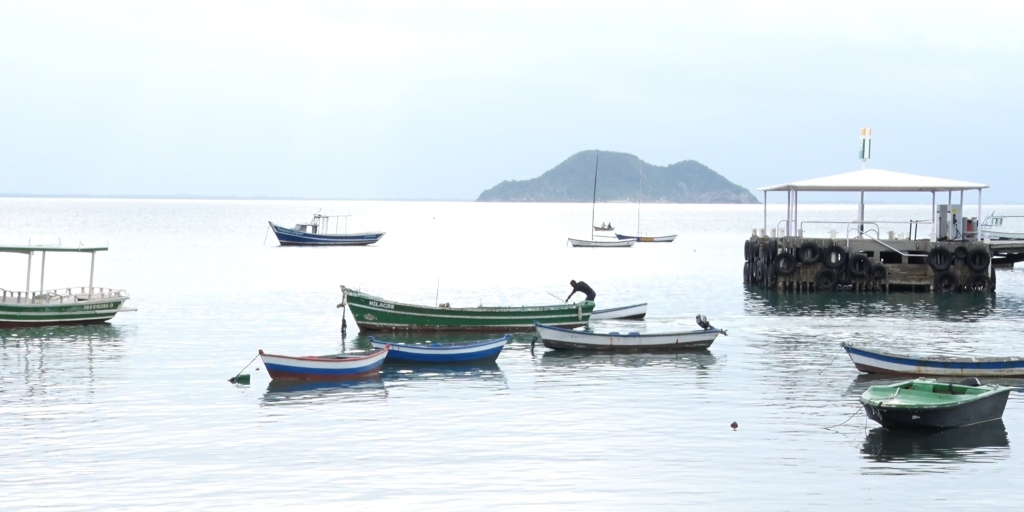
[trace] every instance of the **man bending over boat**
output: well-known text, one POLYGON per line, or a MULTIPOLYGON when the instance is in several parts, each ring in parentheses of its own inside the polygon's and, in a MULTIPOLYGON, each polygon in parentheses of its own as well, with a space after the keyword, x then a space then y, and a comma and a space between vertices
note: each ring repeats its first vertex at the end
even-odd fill
POLYGON ((586 283, 582 281, 571 280, 570 284, 572 287, 572 291, 565 301, 568 303, 569 299, 573 295, 578 292, 584 293, 586 296, 586 300, 591 301, 595 301, 596 294, 592 288, 586 283))

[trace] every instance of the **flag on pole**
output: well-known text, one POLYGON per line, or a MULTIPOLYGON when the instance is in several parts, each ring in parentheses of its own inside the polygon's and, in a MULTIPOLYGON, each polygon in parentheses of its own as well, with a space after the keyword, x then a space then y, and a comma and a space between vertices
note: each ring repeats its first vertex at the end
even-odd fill
POLYGON ((860 130, 861 147, 860 150, 860 159, 865 162, 870 159, 871 147, 871 142, 872 128, 866 127, 860 130))

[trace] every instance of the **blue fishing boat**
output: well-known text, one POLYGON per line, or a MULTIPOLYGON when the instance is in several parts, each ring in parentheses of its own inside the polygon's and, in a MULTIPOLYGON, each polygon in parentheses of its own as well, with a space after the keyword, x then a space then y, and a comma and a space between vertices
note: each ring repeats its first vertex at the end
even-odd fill
POLYGON ((498 339, 480 340, 440 343, 412 344, 378 340, 371 336, 369 340, 374 349, 390 346, 386 362, 418 363, 456 363, 488 361, 494 361, 499 355, 505 345, 511 338, 507 333, 504 337, 498 339))
POLYGON ((970 356, 966 357, 932 356, 905 354, 896 354, 878 350, 873 350, 844 342, 840 344, 847 353, 857 369, 865 373, 880 374, 961 377, 973 376, 998 377, 1024 377, 1024 357, 984 357, 970 356))
POLYGON ((375 243, 384 236, 384 232, 347 233, 347 216, 326 216, 318 213, 314 215, 310 223, 297 224, 292 228, 288 228, 269 222, 271 229, 282 246, 325 246, 334 245, 363 246, 375 243), (346 219, 344 232, 339 232, 340 218, 346 219))
POLYGON ((272 379, 321 380, 340 380, 364 378, 378 373, 389 351, 386 346, 380 350, 364 354, 339 354, 320 356, 307 356, 299 357, 269 354, 260 349, 259 354, 268 373, 272 379))

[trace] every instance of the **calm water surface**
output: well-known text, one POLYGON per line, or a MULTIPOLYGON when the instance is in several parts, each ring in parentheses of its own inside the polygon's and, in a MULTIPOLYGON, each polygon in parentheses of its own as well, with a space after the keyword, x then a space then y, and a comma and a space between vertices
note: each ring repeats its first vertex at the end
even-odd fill
MULTIPOLYGON (((763 223, 761 206, 643 205, 644 234, 679 234, 677 242, 614 250, 571 249, 566 236, 589 236, 590 204, 34 199, 0 198, 0 243, 109 243, 110 251, 97 256, 96 285, 129 289, 138 312, 120 314, 110 325, 0 330, 0 508, 262 508, 343 503, 355 509, 645 509, 788 510, 828 507, 835 510, 1014 508, 1024 496, 1018 481, 1024 470, 1024 410, 1021 393, 1012 393, 1002 422, 926 436, 882 431, 859 414, 858 395, 872 384, 890 382, 861 376, 839 349, 842 340, 902 351, 1020 356, 1024 277, 1022 270, 1000 270, 995 295, 859 294, 812 295, 770 294, 742 286, 742 240, 763 223), (260 350, 299 355, 363 349, 368 345, 350 318, 342 336, 339 284, 356 287, 387 298, 414 303, 450 302, 453 306, 547 304, 569 293, 568 280, 587 280, 605 307, 648 301, 646 322, 604 322, 595 329, 657 331, 692 328, 699 312, 730 332, 706 351, 665 355, 584 355, 531 348, 531 335, 519 335, 494 364, 467 368, 386 368, 380 378, 356 383, 312 385, 271 382, 260 367, 247 387, 226 382, 260 350), (387 234, 377 246, 358 248, 281 248, 265 233, 268 219, 284 224, 305 221, 317 210, 351 214, 349 230, 385 230, 387 234)), ((52 254, 47 257, 46 288, 87 283, 88 256, 52 254)), ((25 256, 0 254, 0 288, 24 289, 25 256)), ((597 206, 597 219, 635 232, 636 205, 612 204, 597 206)), ((843 220, 854 217, 856 206, 801 205, 801 217, 843 220)), ((877 206, 868 215, 896 220, 928 217, 928 206, 877 206)), ((1024 214, 1024 208, 1000 207, 1002 213, 1024 214)), ((771 206, 772 224, 785 212, 771 206)), ((39 286, 36 259, 31 286, 39 286)))

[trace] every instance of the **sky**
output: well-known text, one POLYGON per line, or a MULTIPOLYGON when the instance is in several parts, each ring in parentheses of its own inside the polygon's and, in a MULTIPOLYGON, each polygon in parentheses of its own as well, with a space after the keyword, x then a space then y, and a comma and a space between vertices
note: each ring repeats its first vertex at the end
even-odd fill
POLYGON ((872 168, 989 183, 985 203, 1021 204, 1024 123, 1024 4, 1016 2, 622 1, 436 1, 308 2, 208 1, 141 2, 0 0, 0 195, 162 196, 470 200, 503 180, 535 178, 579 151, 594 149, 631 153, 656 166, 695 159, 748 189, 860 169, 858 130, 873 127, 872 168))

